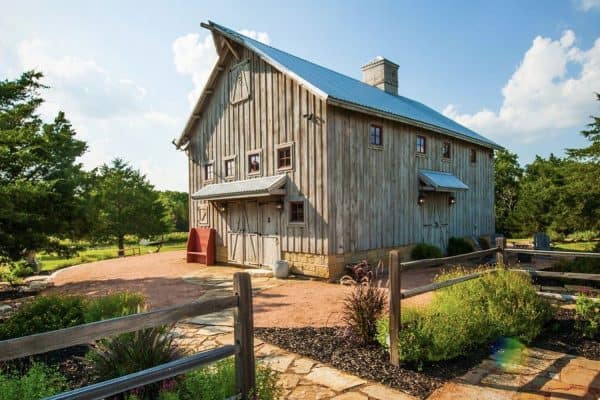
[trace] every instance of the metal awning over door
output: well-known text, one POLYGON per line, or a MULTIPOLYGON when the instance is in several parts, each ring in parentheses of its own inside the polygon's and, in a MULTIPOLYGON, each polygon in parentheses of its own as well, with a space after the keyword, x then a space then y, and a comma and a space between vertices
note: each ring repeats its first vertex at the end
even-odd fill
POLYGON ((419 179, 423 185, 422 190, 431 190, 441 192, 449 192, 469 190, 469 187, 457 177, 451 173, 445 172, 421 169, 418 173, 419 179))
POLYGON ((287 180, 287 175, 278 175, 238 181, 207 185, 191 195, 192 199, 197 200, 229 200, 278 195, 285 195, 285 191, 284 187, 287 180))

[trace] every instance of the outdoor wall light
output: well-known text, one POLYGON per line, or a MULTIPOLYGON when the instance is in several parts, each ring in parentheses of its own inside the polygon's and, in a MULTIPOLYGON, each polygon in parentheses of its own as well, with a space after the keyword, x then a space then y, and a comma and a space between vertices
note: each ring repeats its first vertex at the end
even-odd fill
POLYGON ((282 210, 283 208, 283 202, 277 202, 275 207, 277 208, 275 209, 282 210))
POLYGON ((425 196, 423 194, 419 194, 418 199, 418 205, 421 206, 425 203, 425 196))
POLYGON ((456 198, 453 196, 449 196, 449 202, 448 200, 449 205, 454 205, 456 202, 456 198))
POLYGON ((226 203, 219 203, 218 206, 218 211, 223 213, 227 211, 227 207, 226 203))

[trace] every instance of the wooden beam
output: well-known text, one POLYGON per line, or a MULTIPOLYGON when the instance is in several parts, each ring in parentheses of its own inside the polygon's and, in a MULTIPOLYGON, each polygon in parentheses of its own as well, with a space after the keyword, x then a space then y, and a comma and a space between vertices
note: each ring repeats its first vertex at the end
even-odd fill
POLYGON ((537 255, 543 255, 557 257, 575 257, 596 258, 600 258, 600 253, 584 252, 562 251, 537 250, 531 249, 526 249, 510 248, 506 247, 505 252, 514 253, 519 253, 537 255))
POLYGON ((240 59, 240 57, 238 53, 228 39, 224 37, 222 37, 222 39, 224 43, 235 58, 235 59, 239 61, 240 59))
POLYGON ((429 267, 447 264, 476 258, 481 258, 487 256, 492 255, 497 252, 498 248, 490 248, 492 249, 482 250, 460 255, 447 257, 432 259, 428 259, 411 261, 402 263, 402 270, 404 271, 412 269, 429 267))
POLYGON ((153 311, 116 318, 28 336, 0 341, 0 361, 29 356, 76 345, 87 343, 106 337, 176 322, 182 319, 208 314, 237 306, 238 302, 237 296, 228 296, 213 299, 203 300, 153 311))
POLYGON ((512 271, 525 273, 533 277, 545 277, 563 279, 568 279, 588 281, 600 281, 600 274, 590 274, 582 273, 562 272, 542 271, 527 269, 509 269, 512 271))
POLYGON ((417 295, 437 290, 442 288, 451 286, 470 280, 477 278, 489 273, 496 272, 496 268, 488 270, 466 275, 456 278, 441 282, 435 283, 430 284, 407 290, 401 294, 401 298, 404 299, 416 296, 417 295))
POLYGON ((235 359, 236 369, 236 381, 238 393, 241 393, 243 400, 250 399, 251 390, 255 388, 255 367, 253 333, 253 315, 252 292, 250 274, 239 272, 234 274, 233 280, 234 286, 234 293, 239 300, 238 306, 234 311, 234 337, 235 343, 238 348, 235 359))
MULTIPOLYGON (((536 292, 539 296, 551 299, 567 302, 576 302, 577 300, 580 296, 565 294, 542 292, 536 292)), ((600 302, 600 298, 589 298, 593 301, 596 302, 600 302)))
POLYGON ((401 320, 401 279, 402 265, 400 262, 400 258, 399 251, 394 250, 390 252, 389 259, 389 343, 390 363, 397 366, 399 365, 399 350, 398 337, 400 332, 401 320))
POLYGON ((109 398, 120 393, 149 384, 167 379, 235 354, 237 348, 233 345, 226 345, 221 347, 180 359, 148 369, 109 380, 80 388, 46 398, 46 400, 91 400, 109 398))

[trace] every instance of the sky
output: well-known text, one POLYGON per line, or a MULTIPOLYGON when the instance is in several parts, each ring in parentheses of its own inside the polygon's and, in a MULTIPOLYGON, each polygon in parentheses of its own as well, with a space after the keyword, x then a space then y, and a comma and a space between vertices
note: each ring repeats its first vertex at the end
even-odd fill
POLYGON ((600 92, 600 0, 504 1, 469 2, 463 1, 265 1, 104 1, 100 2, 0 0, 0 80, 17 78, 24 70, 37 69, 45 74, 44 82, 51 87, 42 94, 46 100, 40 112, 48 121, 62 109, 90 150, 81 158, 86 168, 94 168, 119 156, 144 173, 158 189, 187 191, 187 156, 170 143, 181 134, 192 107, 216 59, 211 37, 199 23, 212 20, 286 51, 360 80, 360 66, 381 55, 399 64, 399 93, 428 105, 518 154, 522 165, 531 162, 536 155, 563 154, 565 148, 585 146, 586 142, 579 133, 590 121, 590 115, 600 114, 594 92, 600 92))

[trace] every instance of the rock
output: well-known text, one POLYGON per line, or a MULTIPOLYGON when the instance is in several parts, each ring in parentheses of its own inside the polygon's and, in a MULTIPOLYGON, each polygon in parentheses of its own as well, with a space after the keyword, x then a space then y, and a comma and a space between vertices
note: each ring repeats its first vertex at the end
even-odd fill
POLYGON ((284 373, 279 376, 279 383, 283 388, 287 389, 291 389, 295 388, 298 384, 300 378, 298 375, 292 374, 288 374, 284 373))
POLYGON ((12 309, 13 308, 9 305, 0 305, 0 314, 4 314, 10 312, 12 309))
POLYGON ((344 373, 336 369, 329 367, 315 367, 305 378, 313 382, 327 387, 337 391, 341 391, 366 383, 364 380, 352 375, 344 373))
POLYGON ((247 272, 252 278, 263 277, 265 277, 269 278, 273 276, 273 274, 272 270, 264 269, 247 269, 243 272, 247 272))
POLYGON ((390 388, 386 386, 378 384, 373 384, 360 389, 360 391, 375 399, 380 400, 416 400, 416 397, 407 394, 390 388))
POLYGON ((310 372, 312 368, 315 364, 315 362, 309 359, 305 358, 300 358, 296 360, 295 360, 291 367, 291 369, 294 373, 301 374, 306 374, 310 372))
POLYGON ((335 397, 331 400, 368 400, 368 397, 364 395, 357 392, 349 392, 342 394, 335 397))
POLYGON ((289 400, 316 400, 327 399, 335 395, 335 393, 329 389, 323 387, 315 386, 299 386, 294 389, 286 398, 289 400))
POLYGON ((279 372, 285 372, 288 368, 294 359, 295 355, 276 355, 272 356, 268 356, 261 359, 261 361, 272 369, 279 372))
POLYGON ((199 335, 206 336, 212 336, 225 333, 233 332, 234 328, 233 327, 225 326, 203 326, 197 330, 197 334, 199 335))

